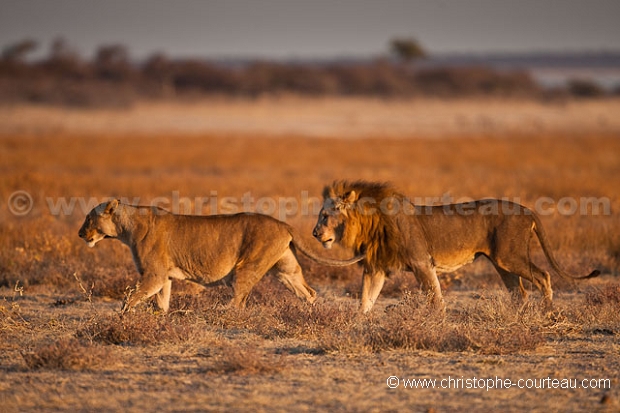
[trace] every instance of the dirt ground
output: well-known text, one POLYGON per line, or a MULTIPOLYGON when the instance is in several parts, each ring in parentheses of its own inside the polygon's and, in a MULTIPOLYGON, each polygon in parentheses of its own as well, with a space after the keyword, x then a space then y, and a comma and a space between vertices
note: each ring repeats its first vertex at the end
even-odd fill
MULTIPOLYGON (((517 351, 513 354, 480 354, 475 351, 447 351, 393 349, 377 352, 324 351, 312 340, 289 338, 266 338, 242 329, 216 331, 218 345, 210 345, 206 339, 183 343, 145 346, 127 344, 106 346, 108 364, 91 370, 33 369, 26 367, 20 352, 45 338, 68 336, 78 329, 92 310, 89 303, 81 302, 63 307, 53 305, 58 299, 56 295, 34 294, 18 300, 20 318, 13 323, 27 323, 27 330, 18 332, 21 337, 6 340, 7 331, 3 332, 2 373, 4 377, 0 389, 4 411, 141 411, 155 409, 162 411, 220 411, 224 410, 287 411, 294 409, 302 411, 452 411, 470 408, 480 411, 616 411, 619 361, 616 331, 562 331, 549 334, 537 349, 530 351, 517 351), (248 357, 266 358, 275 368, 258 371, 232 368, 222 371, 213 368, 230 352, 239 352, 248 357), (583 389, 525 388, 548 378, 577 380, 579 387, 583 379, 610 379, 611 389, 583 389), (404 380, 435 379, 438 389, 406 388, 404 380), (479 388, 499 379, 521 384, 524 388, 479 388), (477 380, 468 384, 477 388, 440 389, 440 384, 456 386, 450 379, 477 380), (399 386, 392 389, 385 383, 392 375, 401 379, 399 386)), ((455 310, 471 299, 472 291, 448 294, 449 310, 455 310)), ((118 304, 94 300, 98 312, 110 313, 118 309, 118 304)), ((558 301, 567 307, 576 297, 567 294, 558 301)))
MULTIPOLYGON (((293 97, 258 101, 215 100, 181 104, 141 105, 125 111, 90 111, 35 107, 0 107, 0 411, 424 411, 618 411, 620 407, 620 285, 617 278, 620 268, 620 125, 617 118, 618 100, 576 101, 560 103, 454 101, 306 100, 293 97), (361 268, 330 269, 299 258, 308 282, 321 296, 313 306, 300 302, 269 275, 257 285, 245 310, 229 309, 230 287, 202 289, 180 282, 174 284, 171 312, 164 316, 145 304, 122 320, 117 314, 126 288, 138 280, 128 249, 115 240, 105 240, 91 250, 76 235, 87 210, 110 196, 196 213, 231 212, 249 192, 252 208, 275 206, 270 212, 299 229, 318 253, 327 254, 310 235, 323 185, 340 178, 390 181, 415 200, 434 201, 503 196, 543 210, 542 220, 559 263, 571 273, 584 274, 597 267, 603 274, 597 279, 570 283, 552 275, 555 297, 553 309, 544 307, 536 290, 523 303, 508 295, 490 264, 479 260, 442 280, 447 306, 446 316, 431 313, 417 294, 418 285, 410 274, 398 274, 388 281, 370 317, 357 314, 361 268)), ((535 246, 532 257, 544 267, 543 253, 535 246)), ((330 256, 345 256, 348 252, 336 249, 330 256)))

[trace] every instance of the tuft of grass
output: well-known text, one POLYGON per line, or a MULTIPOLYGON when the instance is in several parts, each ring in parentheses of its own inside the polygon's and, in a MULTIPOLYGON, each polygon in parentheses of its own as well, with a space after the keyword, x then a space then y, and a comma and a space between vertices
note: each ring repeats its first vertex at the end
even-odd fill
POLYGON ((582 327, 586 331, 590 333, 601 333, 613 335, 620 334, 620 284, 612 283, 596 288, 592 289, 586 293, 582 304, 577 307, 579 310, 573 311, 573 317, 582 327))
POLYGON ((110 353, 103 347, 74 338, 64 338, 51 343, 46 343, 38 346, 31 351, 23 352, 22 356, 27 366, 31 369, 70 370, 96 370, 105 365, 109 364, 111 360, 110 353))
POLYGON ((104 344, 146 346, 156 345, 166 342, 179 343, 188 341, 192 337, 193 325, 189 317, 175 317, 171 315, 158 315, 150 313, 143 309, 126 314, 122 318, 118 314, 103 316, 95 316, 85 323, 83 327, 76 332, 77 338, 86 338, 92 341, 104 344))
POLYGON ((608 285, 588 291, 585 296, 585 302, 587 306, 592 307, 607 305, 620 305, 620 284, 608 284, 608 285))
POLYGON ((262 352, 255 347, 251 346, 233 346, 223 349, 221 357, 211 366, 207 370, 212 373, 219 374, 233 374, 242 375, 265 374, 273 374, 281 371, 284 367, 284 363, 275 354, 262 352))

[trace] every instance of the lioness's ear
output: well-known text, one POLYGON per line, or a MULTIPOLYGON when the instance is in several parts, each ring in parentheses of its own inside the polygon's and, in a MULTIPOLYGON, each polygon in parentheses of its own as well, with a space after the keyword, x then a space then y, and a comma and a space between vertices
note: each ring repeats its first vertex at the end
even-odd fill
POLYGON ((118 206, 119 202, 119 200, 118 199, 114 199, 109 202, 104 211, 104 214, 113 214, 118 206))

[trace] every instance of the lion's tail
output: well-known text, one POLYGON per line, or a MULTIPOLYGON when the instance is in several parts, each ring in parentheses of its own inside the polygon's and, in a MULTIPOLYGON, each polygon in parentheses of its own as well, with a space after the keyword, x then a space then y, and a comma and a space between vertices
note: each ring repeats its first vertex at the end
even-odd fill
POLYGON ((305 255, 314 261, 320 264, 331 266, 340 267, 347 266, 358 262, 364 259, 366 257, 363 255, 357 256, 353 258, 346 260, 338 260, 329 258, 321 257, 314 253, 305 243, 299 235, 296 230, 290 227, 289 231, 292 237, 292 241, 291 242, 295 248, 301 251, 305 255))
POLYGON ((584 276, 577 276, 571 275, 562 270, 556 260, 549 248, 547 239, 546 234, 538 217, 533 213, 534 223, 533 229, 537 236, 540 244, 547 259, 550 264, 556 273, 563 277, 567 279, 585 279, 597 277, 601 272, 598 270, 593 270, 591 273, 584 276))

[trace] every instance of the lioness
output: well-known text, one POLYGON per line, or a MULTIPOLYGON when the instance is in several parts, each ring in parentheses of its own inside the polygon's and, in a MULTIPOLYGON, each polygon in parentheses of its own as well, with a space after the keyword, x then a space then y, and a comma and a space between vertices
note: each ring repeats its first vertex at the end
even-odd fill
POLYGON ((141 276, 135 291, 124 302, 120 313, 124 313, 140 302, 156 294, 157 304, 164 312, 168 311, 172 279, 184 279, 207 285, 222 281, 232 281, 234 292, 232 304, 237 307, 243 307, 252 288, 270 269, 274 269, 281 282, 298 296, 312 303, 316 298, 316 292, 307 285, 295 254, 295 246, 318 263, 335 266, 345 266, 361 260, 362 256, 345 261, 333 260, 319 257, 310 252, 300 241, 292 227, 267 215, 246 213, 231 215, 199 216, 176 215, 155 207, 138 207, 122 204, 118 199, 101 204, 89 212, 78 234, 92 247, 104 238, 117 238, 131 249, 135 264, 141 276))
POLYGON ((312 234, 327 248, 339 243, 365 256, 360 310, 365 313, 371 310, 382 288, 386 275, 400 269, 412 271, 424 291, 429 295, 434 306, 443 309, 443 300, 437 273, 451 272, 483 255, 492 262, 507 287, 511 290, 519 289, 525 297, 526 292, 520 278, 530 280, 541 292, 548 303, 553 299, 549 274, 538 267, 531 261, 529 247, 531 236, 536 234, 546 257, 555 272, 567 278, 590 278, 600 274, 596 270, 584 277, 571 277, 561 270, 550 250, 540 221, 534 212, 516 203, 498 200, 482 200, 466 203, 435 206, 415 206, 388 184, 359 181, 355 182, 337 181, 323 190, 324 203, 312 234))

